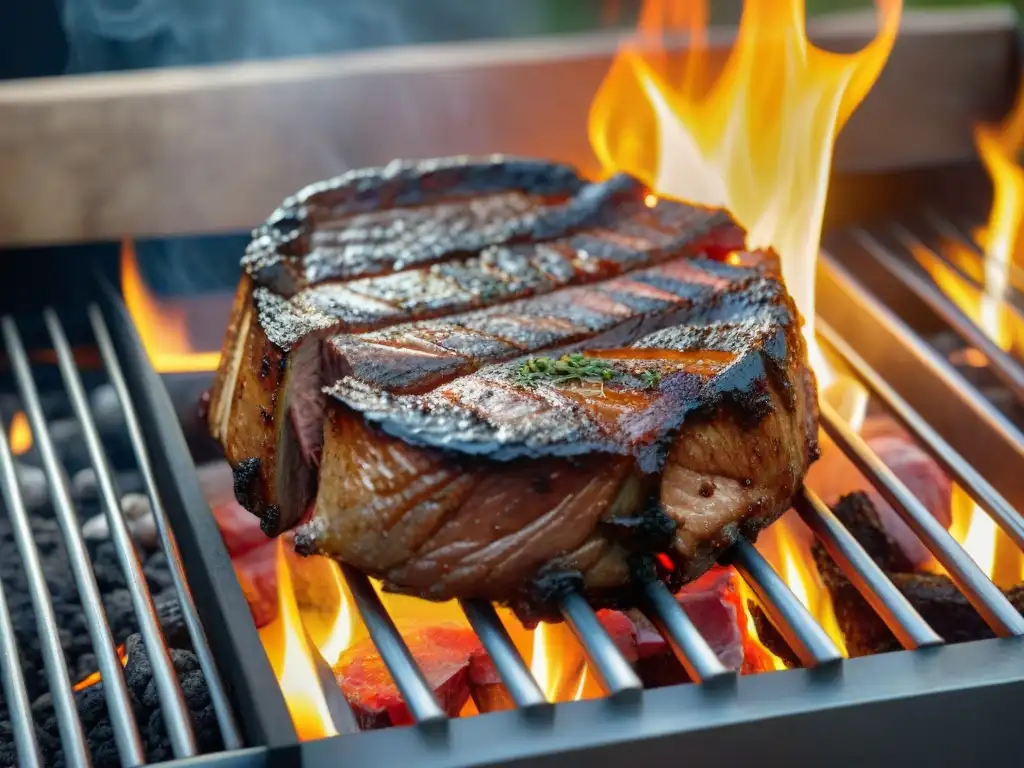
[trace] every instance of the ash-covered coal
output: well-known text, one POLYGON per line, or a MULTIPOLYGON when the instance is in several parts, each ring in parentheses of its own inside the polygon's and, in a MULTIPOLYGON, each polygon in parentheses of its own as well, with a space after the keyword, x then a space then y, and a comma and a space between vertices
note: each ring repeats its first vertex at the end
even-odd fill
MULTIPOLYGON (((140 634, 129 635, 125 643, 127 655, 124 672, 134 715, 140 731, 148 762, 170 761, 174 757, 167 737, 151 668, 140 634)), ((191 715, 200 752, 210 752, 222 749, 221 737, 204 678, 195 655, 190 650, 171 650, 172 660, 191 715)), ((103 682, 76 691, 75 699, 95 768, 116 768, 120 763, 104 695, 103 682)), ((60 745, 60 735, 49 694, 37 697, 32 706, 37 738, 45 765, 56 768, 65 765, 60 745)), ((0 766, 14 766, 18 764, 6 710, 0 701, 0 766)))
MULTIPOLYGON (((173 757, 160 710, 151 669, 139 633, 132 603, 113 543, 104 536, 84 538, 107 620, 115 640, 127 653, 124 673, 148 763, 169 760, 173 757)), ((0 499, 0 574, 10 612, 43 765, 64 766, 59 732, 48 688, 27 577, 6 509, 0 499)), ((60 527, 44 486, 42 499, 36 499, 29 511, 31 529, 42 566, 70 681, 76 684, 96 672, 97 667, 83 606, 70 569, 60 527)), ((221 739, 204 678, 192 649, 174 592, 166 558, 152 537, 145 541, 136 536, 137 550, 191 715, 200 751, 207 752, 221 749, 221 739)), ((102 681, 76 692, 75 698, 94 766, 120 766, 119 758, 104 695, 102 681)), ((120 493, 129 494, 141 488, 130 445, 111 434, 123 429, 123 422, 94 409, 120 493)), ((83 445, 62 444, 57 448, 69 476, 80 475, 79 483, 71 483, 79 529, 104 512, 93 487, 85 481, 87 455, 83 445)), ((19 764, 4 695, 0 689, 0 768, 19 764)), ((44 410, 51 426, 71 419, 58 398, 44 398, 44 410)), ((31 475, 44 477, 36 450, 16 459, 31 475)), ((8 424, 12 403, 0 396, 0 408, 8 424)), ((81 442, 78 432, 67 439, 81 442)))

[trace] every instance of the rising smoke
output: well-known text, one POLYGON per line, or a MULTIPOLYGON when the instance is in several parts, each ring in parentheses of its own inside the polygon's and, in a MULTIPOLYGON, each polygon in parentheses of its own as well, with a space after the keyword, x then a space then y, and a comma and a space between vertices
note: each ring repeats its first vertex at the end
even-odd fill
MULTIPOLYGON (((201 65, 244 60, 304 56, 403 44, 528 35, 549 30, 566 17, 566 8, 594 5, 594 0, 61 0, 62 20, 69 47, 68 73, 88 73, 160 67, 201 65)), ((248 234, 139 242, 136 249, 145 279, 157 290, 170 294, 230 287, 237 280, 239 256, 248 239, 248 234)), ((343 163, 325 148, 325 168, 343 169, 343 163)))

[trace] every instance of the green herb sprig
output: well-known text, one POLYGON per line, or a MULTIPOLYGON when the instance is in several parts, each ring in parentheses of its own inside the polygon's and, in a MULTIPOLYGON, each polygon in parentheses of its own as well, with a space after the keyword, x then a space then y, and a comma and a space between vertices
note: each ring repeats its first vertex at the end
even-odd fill
POLYGON ((521 383, 532 387, 542 381, 557 384, 574 382, 585 383, 603 383, 614 378, 617 374, 610 364, 602 360, 589 358, 579 352, 564 355, 557 359, 546 357, 529 358, 517 369, 516 376, 521 383))
POLYGON ((639 376, 642 384, 645 389, 654 389, 659 386, 662 376, 661 371, 654 369, 649 369, 642 372, 639 376))

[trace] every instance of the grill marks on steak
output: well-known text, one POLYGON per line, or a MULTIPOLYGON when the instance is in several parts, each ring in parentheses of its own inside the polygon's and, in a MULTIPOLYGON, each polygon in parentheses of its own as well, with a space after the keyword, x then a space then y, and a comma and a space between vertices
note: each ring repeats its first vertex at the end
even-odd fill
POLYGON ((299 549, 335 556, 385 580, 394 589, 434 599, 473 596, 510 603, 527 621, 547 614, 530 589, 538 572, 576 572, 592 601, 614 604, 633 577, 636 557, 667 550, 686 580, 701 574, 739 535, 752 536, 786 509, 816 451, 813 378, 803 362, 803 348, 792 304, 775 282, 765 281, 765 288, 741 293, 749 304, 732 308, 727 318, 662 329, 621 348, 589 351, 614 367, 617 376, 602 384, 524 384, 516 378, 519 361, 488 366, 419 395, 393 395, 348 378, 331 387, 320 484, 313 518, 295 534, 299 549), (643 534, 639 522, 654 499, 675 530, 660 546, 653 543, 658 521, 643 534), (651 388, 638 374, 654 369, 662 376, 651 388))
MULTIPOLYGON (((670 203, 648 208, 643 201, 644 190, 632 179, 622 176, 588 186, 561 167, 530 161, 474 162, 459 160, 357 172, 304 190, 258 230, 244 260, 245 272, 210 405, 211 428, 233 466, 247 460, 251 478, 246 495, 251 511, 264 517, 268 533, 292 526, 308 509, 319 447, 323 397, 311 383, 324 378, 317 349, 333 335, 362 332, 488 306, 489 310, 524 297, 546 295, 571 285, 588 284, 675 257, 731 247, 742 240, 742 233, 723 212, 670 203), (449 212, 460 206, 477 211, 464 219, 498 241, 471 255, 462 250, 480 232, 464 228, 438 239, 430 256, 435 262, 368 277, 363 272, 405 267, 411 259, 385 254, 371 265, 338 264, 348 278, 315 283, 324 269, 311 269, 305 252, 323 225, 339 242, 353 221, 355 242, 362 238, 366 212, 391 203, 389 231, 399 231, 410 214, 421 217, 439 207, 449 212), (529 195, 537 215, 519 215, 514 226, 491 225, 481 216, 501 194, 529 195), (493 201, 480 207, 471 195, 478 187, 493 201)), ((528 322, 494 311, 469 320, 465 342, 475 344, 478 362, 506 358, 512 353, 566 341, 558 320, 541 321, 539 309, 528 322), (522 335, 530 325, 536 341, 522 346, 504 337, 522 335), (548 326, 549 340, 543 341, 543 325, 548 326)), ((636 311, 659 292, 650 288, 621 292, 636 311)))
POLYGON ((392 165, 312 186, 287 202, 254 236, 209 410, 211 429, 238 471, 236 491, 271 536, 307 518, 295 539, 301 550, 329 553, 384 579, 395 589, 437 599, 473 595, 511 603, 528 620, 546 610, 536 584, 582 583, 597 602, 629 601, 631 581, 650 574, 650 554, 667 550, 687 578, 700 573, 736 536, 753 534, 785 509, 817 451, 813 377, 806 367, 798 317, 767 254, 744 254, 738 267, 715 260, 742 246, 743 232, 722 213, 665 201, 648 208, 640 185, 625 176, 587 186, 563 167, 528 161, 453 161, 392 165), (616 375, 602 386, 523 385, 516 373, 524 355, 582 352, 612 366, 616 375))

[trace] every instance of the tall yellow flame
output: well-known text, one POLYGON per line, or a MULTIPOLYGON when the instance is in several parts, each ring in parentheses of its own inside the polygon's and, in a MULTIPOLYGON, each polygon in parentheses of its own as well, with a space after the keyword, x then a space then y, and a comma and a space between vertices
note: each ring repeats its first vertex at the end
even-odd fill
POLYGON ((749 0, 744 7, 735 44, 717 78, 706 32, 707 0, 649 0, 644 4, 637 36, 621 50, 592 104, 589 127, 592 147, 605 169, 627 171, 641 178, 661 195, 728 209, 748 231, 749 248, 772 247, 780 254, 785 282, 809 325, 814 311, 814 269, 820 237, 834 143, 837 134, 876 81, 894 44, 902 12, 900 0, 878 0, 879 33, 864 49, 848 55, 815 48, 807 39, 803 0, 749 0), (688 33, 689 49, 680 55, 665 53, 664 39, 670 33, 688 33))

